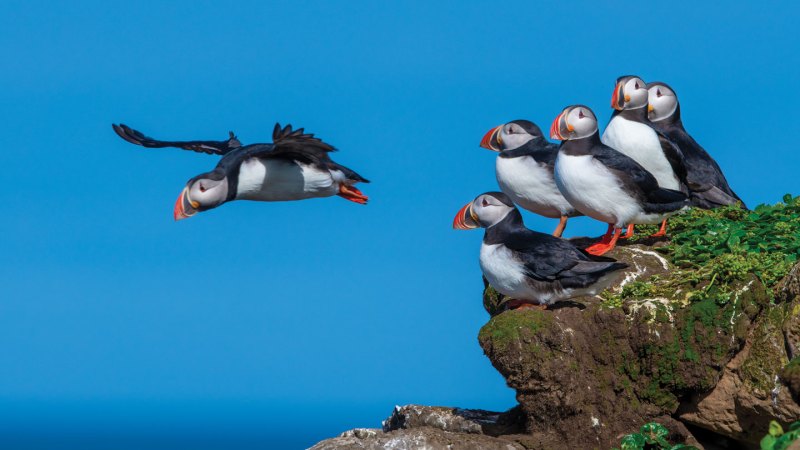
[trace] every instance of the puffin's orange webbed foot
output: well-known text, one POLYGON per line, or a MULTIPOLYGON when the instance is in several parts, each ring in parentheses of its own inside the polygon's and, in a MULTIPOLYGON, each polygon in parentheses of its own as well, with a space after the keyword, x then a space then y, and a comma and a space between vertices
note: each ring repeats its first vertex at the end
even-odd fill
POLYGON ((543 311, 548 309, 548 305, 544 304, 536 304, 525 301, 513 299, 509 300, 507 304, 509 309, 516 310, 522 310, 531 309, 543 311))
POLYGON ((666 228, 667 220, 665 219, 662 223, 660 229, 655 233, 650 236, 652 237, 662 237, 666 236, 666 228))
POLYGON ((368 197, 355 187, 345 184, 341 184, 339 188, 339 192, 337 195, 347 200, 357 203, 362 204, 366 204, 368 201, 368 197))
POLYGON ((634 236, 635 231, 634 230, 634 224, 629 224, 626 230, 626 233, 619 238, 624 239, 628 239, 634 236))
POLYGON ((613 237, 610 233, 606 233, 603 237, 601 241, 586 248, 585 251, 593 255, 598 256, 602 255, 613 249, 615 245, 621 234, 622 229, 619 228, 613 231, 613 237))

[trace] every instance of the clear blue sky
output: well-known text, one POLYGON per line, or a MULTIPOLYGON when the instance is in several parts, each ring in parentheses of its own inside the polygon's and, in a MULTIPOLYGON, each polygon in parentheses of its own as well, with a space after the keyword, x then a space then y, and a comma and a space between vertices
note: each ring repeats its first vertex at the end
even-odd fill
MULTIPOLYGON (((21 448, 68 446, 60 432, 72 434, 75 447, 156 448, 226 448, 264 445, 300 447, 355 426, 377 426, 395 404, 420 403, 503 410, 515 404, 514 396, 481 353, 475 336, 488 318, 481 305, 481 280, 477 260, 482 232, 455 232, 449 227, 456 210, 479 193, 496 189, 493 154, 477 146, 485 131, 501 122, 527 117, 546 129, 563 106, 580 102, 592 106, 603 124, 610 115, 609 101, 616 76, 630 73, 670 83, 678 93, 687 130, 718 159, 734 189, 750 204, 778 201, 785 192, 799 193, 800 137, 796 3, 733 2, 712 6, 608 2, 502 2, 255 2, 77 2, 72 7, 43 2, 4 1, 0 6, 0 164, 4 188, 0 192, 0 439, 21 448), (179 223, 172 222, 172 205, 187 179, 216 165, 216 157, 169 149, 146 149, 125 143, 111 131, 111 122, 124 122, 157 138, 221 138, 233 129, 245 143, 268 142, 276 120, 306 127, 341 149, 335 159, 374 181, 362 189, 373 199, 366 208, 337 198, 288 203, 235 202, 179 223)), ((571 222, 567 235, 601 234, 606 226, 584 219, 571 222)), ((555 222, 527 214, 529 227, 550 232, 555 222)))

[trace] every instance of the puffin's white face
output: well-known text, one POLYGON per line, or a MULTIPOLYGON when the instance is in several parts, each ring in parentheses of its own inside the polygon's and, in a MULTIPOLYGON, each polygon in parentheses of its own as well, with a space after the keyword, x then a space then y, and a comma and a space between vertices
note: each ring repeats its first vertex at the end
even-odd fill
POLYGON ((499 140, 502 146, 503 150, 510 150, 518 148, 522 146, 533 139, 535 138, 519 125, 514 123, 508 123, 501 128, 499 140))
POLYGON ((487 149, 495 151, 513 150, 522 146, 532 140, 541 137, 532 135, 518 123, 510 122, 509 123, 495 127, 485 134, 481 142, 480 146, 487 149))
POLYGON ((199 212, 214 208, 225 202, 228 192, 228 184, 226 176, 219 180, 201 177, 190 181, 181 193, 176 203, 174 211, 174 216, 175 220, 179 220, 190 217, 199 212))
POLYGON ((561 140, 571 140, 584 138, 592 135, 596 133, 598 129, 597 120, 592 110, 585 106, 581 105, 576 105, 565 108, 560 115, 556 117, 551 127, 551 138, 561 140))
POLYGON ((661 84, 652 84, 648 91, 648 117, 652 122, 663 120, 673 115, 677 108, 678 102, 677 97, 674 92, 668 86, 661 84))
MULTIPOLYGON (((487 228, 492 226, 503 220, 514 208, 503 201, 496 197, 496 195, 505 195, 500 193, 487 193, 479 196, 470 203, 461 208, 454 219, 453 228, 466 230, 480 227, 487 228)), ((510 204, 510 199, 506 201, 510 204)))
POLYGON ((619 110, 629 110, 642 108, 646 106, 648 101, 648 93, 645 82, 640 77, 624 77, 617 82, 612 97, 612 108, 619 110))

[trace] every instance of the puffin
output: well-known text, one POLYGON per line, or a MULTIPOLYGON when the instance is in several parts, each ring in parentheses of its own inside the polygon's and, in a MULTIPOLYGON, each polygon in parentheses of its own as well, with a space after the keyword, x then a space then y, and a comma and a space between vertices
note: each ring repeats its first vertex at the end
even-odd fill
POLYGON ((515 120, 488 130, 481 141, 480 146, 486 149, 498 152, 495 168, 497 181, 500 188, 515 204, 531 212, 550 218, 559 218, 559 223, 552 235, 561 237, 566 226, 568 218, 581 215, 563 196, 556 185, 553 174, 554 163, 558 152, 558 145, 548 142, 537 125, 527 120, 515 120))
POLYGON ((221 141, 161 141, 146 136, 142 133, 123 124, 111 124, 116 134, 128 142, 150 148, 174 147, 223 157, 212 171, 198 175, 190 179, 180 194, 174 206, 174 219, 178 221, 234 200, 279 201, 299 200, 337 195, 355 203, 366 204, 369 198, 355 187, 356 183, 370 182, 352 170, 333 161, 327 153, 335 151, 334 147, 311 134, 305 133, 303 128, 293 129, 291 125, 281 126, 276 124, 273 131, 273 143, 242 145, 233 132, 229 132, 229 139, 221 141))
MULTIPOLYGON (((628 75, 617 78, 610 105, 615 110, 601 138, 603 143, 632 158, 657 178, 660 187, 688 193, 686 178, 687 169, 683 156, 678 148, 668 140, 660 137, 648 119, 647 109, 648 103, 648 90, 645 82, 638 76, 628 75)), ((653 237, 666 236, 666 221, 663 221, 659 230, 653 237)), ((634 227, 630 226, 625 237, 632 236, 634 227)))
POLYGON ((567 240, 531 230, 525 227, 522 217, 509 196, 501 192, 488 192, 480 195, 459 210, 453 221, 453 229, 468 230, 480 227, 485 228, 479 259, 481 269, 486 279, 494 289, 513 300, 508 300, 508 307, 534 307, 545 309, 556 302, 586 295, 595 295, 605 289, 627 265, 610 258, 591 255, 575 246, 567 240))
POLYGON ((680 191, 660 187, 655 176, 632 158, 604 144, 599 137, 596 115, 585 105, 574 105, 566 108, 556 117, 550 129, 551 137, 562 141, 556 161, 554 172, 556 183, 564 196, 573 206, 585 215, 609 224, 607 232, 600 241, 585 250, 591 254, 601 255, 614 248, 624 226, 635 224, 657 224, 689 205, 687 195, 680 191))
POLYGON ((673 89, 664 82, 652 82, 647 84, 648 94, 648 118, 661 137, 669 140, 677 146, 685 159, 686 177, 689 190, 689 195, 692 205, 704 209, 711 209, 727 205, 740 204, 744 209, 748 209, 743 201, 731 188, 716 161, 686 132, 680 116, 680 105, 677 97, 673 89))

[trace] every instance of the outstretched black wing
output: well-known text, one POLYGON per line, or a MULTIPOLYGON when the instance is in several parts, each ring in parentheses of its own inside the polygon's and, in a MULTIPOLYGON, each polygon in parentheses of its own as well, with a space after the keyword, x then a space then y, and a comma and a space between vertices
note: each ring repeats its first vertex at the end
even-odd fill
POLYGON ((321 159, 328 159, 327 153, 337 150, 331 145, 314 136, 314 134, 304 132, 304 128, 299 128, 294 131, 289 123, 282 129, 279 123, 276 123, 273 132, 273 143, 276 152, 297 152, 312 155, 316 158, 321 159))
POLYGON ((229 139, 225 141, 161 141, 146 136, 142 133, 123 124, 111 124, 117 135, 128 142, 150 148, 174 147, 209 154, 224 155, 242 145, 231 130, 229 133, 229 139))
POLYGON ((256 144, 246 147, 248 157, 291 159, 305 163, 312 163, 326 166, 332 163, 328 155, 329 152, 336 151, 334 147, 311 134, 305 134, 303 127, 293 131, 291 125, 281 128, 280 124, 276 124, 273 133, 273 144, 256 144))

